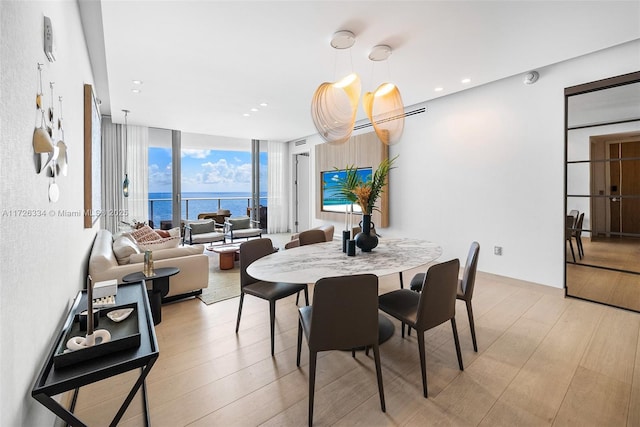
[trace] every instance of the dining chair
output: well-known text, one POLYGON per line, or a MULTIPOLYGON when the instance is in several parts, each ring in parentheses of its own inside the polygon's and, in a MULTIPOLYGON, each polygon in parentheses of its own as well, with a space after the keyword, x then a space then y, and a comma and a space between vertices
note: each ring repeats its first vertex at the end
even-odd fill
POLYGON ((270 238, 260 238, 259 239, 249 240, 240 245, 240 279, 241 289, 236 327, 235 331, 238 333, 240 323, 243 304, 245 294, 251 295, 269 301, 270 313, 271 355, 274 355, 275 306, 277 300, 287 297, 294 294, 299 294, 300 290, 304 292, 306 305, 309 304, 307 284, 299 284, 276 282, 267 282, 258 280, 249 275, 246 270, 250 264, 259 259, 274 252, 274 247, 270 238))
POLYGON ((581 213, 578 217, 576 221, 572 231, 572 237, 576 240, 576 244, 578 251, 579 257, 581 260, 584 256, 584 251, 581 238, 584 217, 584 213, 581 213))
POLYGON ((327 242, 325 231, 318 229, 310 229, 301 232, 298 237, 300 245, 301 246, 312 244, 327 242))
MULTIPOLYGON (((472 339, 474 351, 478 352, 472 304, 472 300, 475 283, 480 246, 478 242, 474 241, 470 247, 465 265, 462 279, 458 281, 456 299, 464 301, 466 306, 472 339)), ((418 273, 412 280, 410 288, 415 291, 421 291, 424 278, 424 273, 418 273)))
POLYGON ((324 278, 317 281, 314 288, 312 306, 299 307, 299 320, 296 365, 300 366, 302 335, 305 335, 309 349, 309 398, 308 421, 310 427, 313 422, 314 396, 317 353, 321 351, 354 349, 360 347, 373 348, 381 410, 386 413, 378 339, 378 277, 372 274, 355 275, 324 278))
MULTIPOLYGON (((318 229, 309 229, 299 233, 298 238, 299 246, 302 246, 311 244, 322 243, 327 241, 327 237, 325 231, 318 229)), ((299 293, 296 298, 296 305, 299 301, 299 293)))
POLYGON ((434 265, 429 268, 424 278, 422 289, 420 293, 405 289, 394 290, 379 297, 379 308, 386 313, 399 320, 404 324, 416 330, 417 334, 423 386, 423 397, 428 398, 425 352, 425 331, 433 328, 449 320, 452 327, 459 368, 462 372, 464 369, 455 319, 456 291, 458 283, 459 259, 454 259, 449 261, 434 265))
POLYGON ((571 252, 574 264, 576 261, 575 254, 572 242, 574 223, 574 219, 572 216, 568 215, 566 216, 565 227, 565 241, 568 242, 571 252))

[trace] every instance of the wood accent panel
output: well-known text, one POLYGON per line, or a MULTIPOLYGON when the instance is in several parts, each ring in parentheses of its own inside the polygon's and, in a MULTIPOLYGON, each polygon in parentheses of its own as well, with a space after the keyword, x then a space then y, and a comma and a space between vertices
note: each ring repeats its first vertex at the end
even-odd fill
MULTIPOLYGON (((342 169, 349 165, 354 165, 360 168, 365 167, 371 167, 374 171, 383 160, 388 159, 388 146, 382 143, 373 132, 364 134, 353 136, 345 143, 337 145, 326 143, 316 145, 315 149, 316 171, 315 184, 316 206, 316 218, 334 222, 345 222, 344 213, 322 211, 321 189, 322 181, 319 174, 324 171, 331 171, 337 168, 342 169)), ((388 181, 383 192, 376 205, 381 211, 373 211, 372 220, 377 228, 385 228, 389 226, 389 199, 388 188, 388 181)), ((359 216, 355 216, 354 222, 360 222, 359 216)))

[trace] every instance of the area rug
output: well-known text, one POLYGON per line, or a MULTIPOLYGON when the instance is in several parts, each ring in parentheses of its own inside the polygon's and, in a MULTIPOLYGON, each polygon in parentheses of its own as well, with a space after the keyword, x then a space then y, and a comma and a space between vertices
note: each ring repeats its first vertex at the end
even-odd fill
POLYGON ((219 254, 208 251, 204 252, 211 252, 207 254, 209 258, 209 277, 208 288, 203 289, 203 293, 197 297, 203 302, 208 305, 221 301, 239 296, 240 294, 240 271, 238 262, 235 263, 235 268, 228 270, 219 270, 219 254))
MULTIPOLYGON (((208 250, 203 250, 209 259, 209 279, 208 288, 204 289, 201 295, 197 296, 201 301, 208 305, 221 301, 239 296, 240 294, 240 272, 239 263, 237 260, 233 269, 225 270, 220 270, 219 265, 219 254, 208 250)), ((280 233, 276 234, 266 234, 262 237, 267 237, 271 239, 275 247, 284 250, 284 246, 291 238, 291 233, 280 233)))

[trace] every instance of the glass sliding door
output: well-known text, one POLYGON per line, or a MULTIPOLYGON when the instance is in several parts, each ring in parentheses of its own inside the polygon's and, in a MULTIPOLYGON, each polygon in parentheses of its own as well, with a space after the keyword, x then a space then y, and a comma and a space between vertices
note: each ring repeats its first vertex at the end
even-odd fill
POLYGON ((158 229, 168 229, 172 228, 173 220, 173 202, 175 198, 173 195, 173 187, 172 130, 153 128, 149 128, 149 158, 148 162, 149 190, 149 215, 148 222, 151 227, 158 229))

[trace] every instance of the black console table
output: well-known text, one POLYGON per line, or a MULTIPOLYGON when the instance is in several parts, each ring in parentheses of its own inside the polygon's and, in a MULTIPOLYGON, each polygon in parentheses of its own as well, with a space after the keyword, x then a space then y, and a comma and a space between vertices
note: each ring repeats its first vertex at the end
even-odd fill
POLYGON ((121 350, 60 368, 54 366, 54 357, 67 330, 74 321, 75 315, 86 308, 86 291, 81 291, 76 298, 72 307, 67 316, 64 326, 57 336, 32 389, 32 396, 59 417, 72 426, 86 426, 73 413, 80 387, 135 369, 140 369, 140 375, 110 424, 114 426, 118 424, 136 393, 142 386, 143 406, 147 426, 150 425, 146 392, 145 380, 159 355, 159 351, 146 290, 144 283, 133 283, 118 286, 116 305, 136 303, 138 324, 140 335, 140 346, 121 350), (51 397, 73 389, 75 389, 70 409, 65 408, 51 397))
POLYGON ((123 277, 122 281, 126 283, 142 281, 144 283, 149 280, 152 281, 152 288, 148 292, 148 294, 152 314, 155 326, 161 322, 161 310, 162 298, 168 294, 169 290, 169 279, 170 277, 179 273, 180 269, 176 267, 155 268, 153 275, 145 276, 142 271, 129 274, 123 277))

